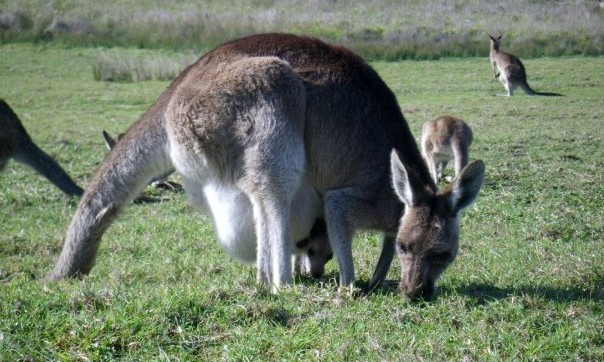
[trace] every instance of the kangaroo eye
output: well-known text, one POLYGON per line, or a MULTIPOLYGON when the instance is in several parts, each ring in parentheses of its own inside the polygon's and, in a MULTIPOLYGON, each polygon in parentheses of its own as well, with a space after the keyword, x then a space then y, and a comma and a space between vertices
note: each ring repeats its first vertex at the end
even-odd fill
POLYGON ((450 259, 451 254, 448 252, 441 252, 439 253, 435 253, 432 257, 433 261, 443 263, 450 259))
POLYGON ((404 253, 408 253, 409 250, 407 246, 404 244, 400 242, 398 243, 397 244, 399 252, 404 253))

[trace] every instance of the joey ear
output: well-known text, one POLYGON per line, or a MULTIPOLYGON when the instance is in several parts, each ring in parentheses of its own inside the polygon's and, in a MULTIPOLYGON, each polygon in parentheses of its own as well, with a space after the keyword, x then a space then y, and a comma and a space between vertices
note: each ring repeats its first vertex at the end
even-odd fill
POLYGON ((104 129, 102 132, 102 134, 106 145, 109 150, 110 150, 115 146, 116 142, 104 129))
POLYGON ((416 204, 418 200, 417 196, 415 193, 408 173, 395 150, 392 150, 390 155, 392 179, 393 186, 396 193, 402 202, 409 206, 416 204))
POLYGON ((485 166, 484 162, 480 160, 476 160, 466 166, 456 178, 452 181, 451 186, 452 191, 450 196, 452 205, 455 211, 458 212, 472 204, 475 200, 482 185, 484 178, 485 170, 485 166))

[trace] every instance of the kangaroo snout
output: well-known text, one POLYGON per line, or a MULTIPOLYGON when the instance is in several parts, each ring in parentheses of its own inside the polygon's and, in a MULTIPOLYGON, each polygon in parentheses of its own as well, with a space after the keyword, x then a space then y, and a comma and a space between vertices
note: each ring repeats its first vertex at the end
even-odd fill
POLYGON ((408 284, 401 280, 400 286, 400 290, 405 296, 411 300, 431 300, 436 293, 435 283, 430 280, 417 284, 408 284))
POLYGON ((412 256, 410 251, 399 254, 403 267, 401 271, 401 279, 399 287, 400 291, 408 298, 412 300, 420 299, 429 300, 435 295, 435 282, 443 269, 433 264, 432 261, 418 256, 412 256))

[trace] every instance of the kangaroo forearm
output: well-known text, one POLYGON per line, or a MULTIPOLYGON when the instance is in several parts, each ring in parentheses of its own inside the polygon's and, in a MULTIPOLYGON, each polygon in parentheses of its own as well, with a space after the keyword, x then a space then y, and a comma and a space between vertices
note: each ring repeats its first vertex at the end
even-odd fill
POLYGON ((379 259, 370 282, 369 287, 370 292, 380 285, 385 279, 390 268, 395 252, 395 238, 390 236, 385 236, 383 240, 382 249, 379 259))

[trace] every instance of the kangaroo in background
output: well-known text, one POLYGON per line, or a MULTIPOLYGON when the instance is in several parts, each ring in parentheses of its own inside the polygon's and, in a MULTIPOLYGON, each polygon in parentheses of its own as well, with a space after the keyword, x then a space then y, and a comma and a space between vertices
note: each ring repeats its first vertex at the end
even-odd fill
POLYGON ((141 119, 130 128, 103 162, 90 183, 70 224, 62 251, 49 279, 88 274, 93 266, 101 236, 127 202, 150 180, 175 168, 192 203, 211 212, 219 241, 230 241, 244 254, 253 252, 240 245, 254 245, 258 282, 275 290, 292 283, 291 252, 295 240, 308 235, 316 219, 324 217, 329 242, 338 262, 340 287, 352 288, 355 277, 352 254, 352 238, 356 230, 369 229, 383 231, 383 249, 369 287, 378 285, 385 277, 396 249, 402 264, 401 291, 410 298, 434 296, 436 279, 455 258, 458 247, 460 212, 476 199, 484 177, 484 162, 476 161, 466 166, 446 189, 437 190, 393 93, 364 60, 346 48, 327 44, 317 39, 286 34, 262 34, 228 42, 209 52, 182 72, 141 119), (250 243, 241 231, 242 221, 252 220, 255 236, 250 243))
POLYGON ((554 96, 562 96, 560 93, 550 93, 538 92, 534 90, 528 85, 525 67, 521 61, 515 56, 506 52, 500 51, 500 43, 502 36, 494 37, 489 34, 490 42, 490 61, 496 78, 498 78, 505 88, 507 92, 507 96, 512 96, 515 89, 519 87, 524 90, 525 93, 529 95, 554 96))
POLYGON ((7 103, 2 99, 0 99, 0 171, 4 168, 10 159, 13 158, 17 161, 27 165, 33 168, 39 173, 50 181, 68 196, 81 196, 84 190, 76 184, 54 159, 38 147, 33 141, 22 124, 19 118, 7 103))
POLYGON ((433 120, 425 122, 422 128, 422 132, 421 143, 423 156, 427 163, 435 183, 438 184, 449 161, 453 159, 455 163, 455 176, 459 175, 468 162, 469 156, 469 149, 473 139, 472 129, 461 119, 445 115, 433 120))

